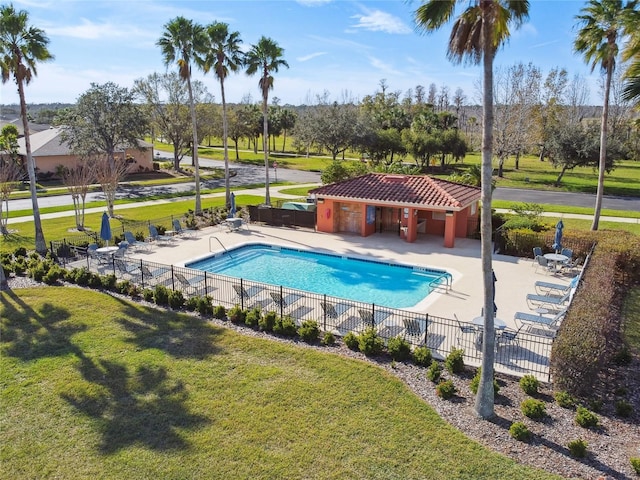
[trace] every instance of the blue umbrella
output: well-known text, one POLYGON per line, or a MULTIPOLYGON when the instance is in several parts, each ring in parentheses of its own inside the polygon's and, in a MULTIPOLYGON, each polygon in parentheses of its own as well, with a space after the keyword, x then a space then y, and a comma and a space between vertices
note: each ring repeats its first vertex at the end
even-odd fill
POLYGON ((556 225, 555 237, 554 238, 554 244, 551 246, 558 252, 562 250, 562 243, 561 245, 562 240, 563 230, 564 226, 562 220, 559 220, 556 225))
POLYGON ((107 245, 112 236, 109 218, 106 212, 104 212, 102 217, 100 233, 100 236, 102 240, 106 241, 107 245))
POLYGON ((230 215, 229 213, 230 218, 234 218, 236 213, 236 209, 235 194, 232 192, 231 191, 230 198, 230 215))

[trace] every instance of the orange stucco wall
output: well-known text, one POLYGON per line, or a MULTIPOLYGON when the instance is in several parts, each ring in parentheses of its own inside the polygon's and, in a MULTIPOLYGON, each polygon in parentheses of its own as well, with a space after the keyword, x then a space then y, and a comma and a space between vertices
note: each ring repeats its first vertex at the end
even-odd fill
POLYGON ((316 227, 317 231, 330 233, 334 233, 335 217, 335 202, 332 200, 328 200, 324 199, 323 203, 317 203, 316 227))

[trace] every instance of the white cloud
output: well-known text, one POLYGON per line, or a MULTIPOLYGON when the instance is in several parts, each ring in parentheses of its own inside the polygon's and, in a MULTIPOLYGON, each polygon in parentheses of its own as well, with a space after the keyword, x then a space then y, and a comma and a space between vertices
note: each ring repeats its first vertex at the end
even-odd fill
POLYGON ((412 32, 412 30, 398 18, 388 13, 378 10, 374 10, 362 15, 356 15, 352 17, 358 19, 358 23, 352 26, 356 28, 373 31, 380 31, 393 34, 408 34, 412 32))
POLYGON ((83 18, 82 17, 81 24, 77 25, 61 26, 62 27, 50 26, 46 27, 46 32, 53 36, 59 36, 83 39, 87 40, 104 39, 109 39, 145 35, 137 28, 130 25, 116 25, 109 23, 105 23, 99 24, 83 18))
POLYGON ((296 0, 300 5, 312 7, 319 6, 321 6, 329 3, 333 0, 296 0))
POLYGON ((329 52, 316 52, 305 56, 297 57, 296 60, 300 62, 304 62, 320 56, 326 55, 329 52))
POLYGON ((396 69, 391 65, 383 61, 378 58, 371 56, 369 56, 369 61, 372 66, 377 69, 387 74, 403 76, 403 72, 396 69))

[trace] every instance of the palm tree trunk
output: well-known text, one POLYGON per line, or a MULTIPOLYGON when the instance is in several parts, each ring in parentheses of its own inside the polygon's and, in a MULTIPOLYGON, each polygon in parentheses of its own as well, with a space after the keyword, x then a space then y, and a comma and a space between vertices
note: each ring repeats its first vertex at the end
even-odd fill
POLYGON ((268 147, 268 112, 267 108, 268 104, 268 99, 266 91, 263 95, 263 144, 265 167, 265 205, 271 205, 270 199, 269 182, 269 170, 268 147))
POLYGON ((491 250, 492 238, 491 206, 492 198, 491 182, 492 178, 493 111, 493 62, 494 56, 491 20, 485 17, 483 21, 484 50, 483 55, 484 88, 483 95, 483 118, 482 166, 481 203, 481 256, 484 290, 484 327, 482 349, 482 372, 474 408, 477 415, 485 420, 494 416, 494 394, 493 385, 494 363, 494 348, 495 342, 494 327, 492 252, 491 250))
POLYGON ((8 289, 8 281, 3 268, 1 264, 0 265, 0 291, 8 289))
POLYGON ((35 163, 32 156, 30 141, 30 137, 23 83, 20 79, 17 83, 19 93, 21 114, 23 125, 25 142, 25 146, 27 158, 27 168, 29 180, 35 231, 35 248, 37 252, 43 255, 47 252, 47 249, 42 227, 37 197, 35 167, 35 163))
POLYGON ((220 79, 223 120, 223 145, 224 155, 225 177, 225 195, 227 208, 230 208, 231 203, 230 190, 229 158, 228 155, 228 131, 225 94, 224 85, 224 81, 222 77, 220 79))
POLYGON ((604 176, 606 168, 606 144, 607 140, 609 100, 613 69, 610 65, 607 69, 605 84, 604 99, 601 122, 600 143, 599 164, 598 181, 593 222, 591 228, 592 231, 598 231, 599 221, 601 212, 604 189, 604 176))
POLYGON ((190 110, 192 122, 193 136, 193 157, 195 188, 195 206, 194 210, 196 214, 200 214, 202 212, 200 191, 200 177, 199 170, 198 151, 197 128, 196 114, 195 109, 191 84, 190 79, 190 75, 187 78, 187 83, 189 96, 190 110))

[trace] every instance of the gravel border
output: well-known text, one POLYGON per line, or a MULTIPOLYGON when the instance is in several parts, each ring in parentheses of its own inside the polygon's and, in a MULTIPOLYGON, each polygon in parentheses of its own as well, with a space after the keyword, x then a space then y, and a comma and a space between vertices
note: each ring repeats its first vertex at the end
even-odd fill
MULTIPOLYGON (((435 393, 435 386, 425 377, 426 369, 407 363, 389 361, 388 357, 370 359, 358 352, 351 351, 341 341, 331 347, 309 345, 298 339, 287 339, 221 320, 210 319, 211 323, 249 336, 260 337, 374 363, 404 382, 413 392, 433 407, 442 418, 470 438, 493 450, 511 458, 520 463, 540 468, 567 478, 586 479, 638 479, 630 464, 630 457, 640 457, 640 362, 638 358, 622 370, 609 372, 601 388, 604 406, 598 414, 600 425, 595 429, 584 429, 575 423, 575 411, 559 407, 553 400, 553 391, 549 384, 542 384, 537 398, 546 402, 547 417, 540 421, 531 420, 520 412, 520 403, 527 397, 519 386, 518 378, 497 375, 501 389, 495 400, 495 418, 490 421, 479 420, 473 409, 474 397, 468 386, 474 372, 470 370, 459 376, 443 372, 443 377, 452 380, 458 393, 452 400, 441 400, 435 393), (534 435, 527 443, 514 440, 508 433, 509 425, 515 421, 523 421, 534 435), (587 456, 583 459, 575 459, 569 453, 567 443, 580 437, 588 443, 587 456), (613 404, 621 397, 631 403, 634 409, 632 416, 628 418, 616 417, 613 404), (626 396, 615 397, 614 390, 618 385, 625 385, 626 396)), ((9 277, 9 288, 14 289, 45 286, 27 277, 9 277)), ((109 292, 108 294, 156 308, 155 304, 109 292)), ((184 312, 193 315, 199 315, 193 312, 184 312)))

